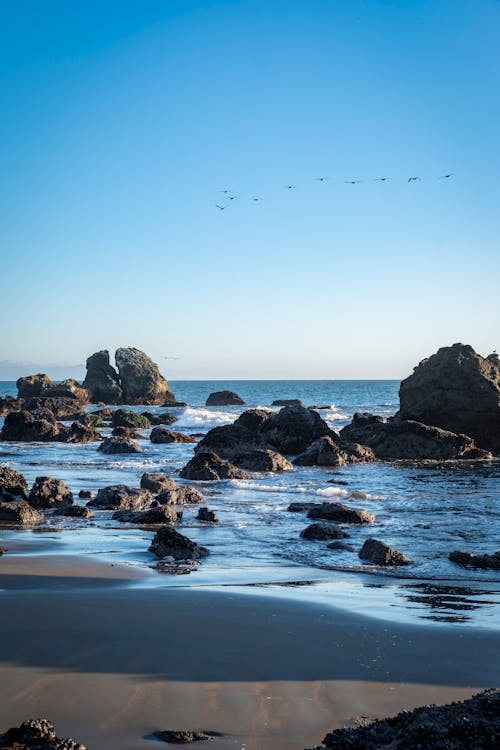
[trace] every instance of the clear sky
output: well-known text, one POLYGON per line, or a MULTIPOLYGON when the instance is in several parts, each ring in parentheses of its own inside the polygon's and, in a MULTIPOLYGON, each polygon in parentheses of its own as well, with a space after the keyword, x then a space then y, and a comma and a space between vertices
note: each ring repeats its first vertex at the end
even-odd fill
POLYGON ((484 355, 499 347, 500 2, 493 0, 2 0, 0 7, 0 230, 1 234, 0 361, 75 365, 97 349, 133 345, 151 354, 170 378, 284 378, 403 377, 422 357, 456 341, 468 342, 484 355), (220 190, 228 188, 239 198, 229 202, 220 190))

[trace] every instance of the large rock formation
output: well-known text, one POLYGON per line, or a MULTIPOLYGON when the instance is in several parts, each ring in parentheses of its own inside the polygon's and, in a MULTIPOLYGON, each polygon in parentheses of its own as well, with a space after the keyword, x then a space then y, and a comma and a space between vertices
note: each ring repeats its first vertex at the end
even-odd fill
POLYGON ((71 490, 62 481, 52 477, 38 476, 35 481, 28 497, 28 501, 31 506, 35 508, 54 508, 66 506, 73 504, 73 496, 71 490))
POLYGON ((400 398, 399 418, 414 420, 455 432, 472 436, 479 446, 495 453, 500 453, 500 364, 498 356, 494 354, 484 358, 475 352, 471 346, 458 343, 452 346, 439 349, 437 353, 421 361, 412 374, 401 383, 399 394, 400 398))
MULTIPOLYGON (((43 409, 51 411, 56 419, 68 421, 76 420, 84 415, 84 410, 81 403, 75 395, 68 393, 64 396, 52 396, 44 395, 33 397, 25 401, 22 405, 22 409, 33 412, 43 409)), ((46 393, 50 393, 53 389, 48 389, 46 393)))
POLYGON ((120 379, 124 403, 131 404, 156 404, 175 403, 175 398, 166 381, 159 371, 158 366, 143 352, 132 347, 120 348, 116 351, 115 357, 120 379))
POLYGON ((12 500, 18 497, 25 498, 28 488, 27 483, 23 475, 11 468, 5 465, 0 465, 0 499, 5 500, 12 500))
POLYGON ((118 374, 114 368, 110 365, 109 353, 106 349, 92 354, 86 361, 87 373, 82 386, 90 392, 90 399, 92 403, 96 403, 103 402, 107 404, 119 404, 123 402, 123 393, 119 381, 118 374))
POLYGON ((72 378, 68 378, 59 383, 52 386, 43 391, 40 395, 54 397, 75 397, 81 404, 85 404, 89 403, 90 397, 89 391, 72 378))

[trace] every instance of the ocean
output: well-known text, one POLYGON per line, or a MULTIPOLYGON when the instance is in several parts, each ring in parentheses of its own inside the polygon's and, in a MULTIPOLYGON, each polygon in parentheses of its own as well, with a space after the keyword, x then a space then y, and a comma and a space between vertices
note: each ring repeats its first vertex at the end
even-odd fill
MULTIPOLYGON (((500 583, 499 571, 461 569, 447 559, 454 548, 488 554, 500 549, 500 461, 486 463, 446 465, 378 462, 329 469, 297 467, 282 474, 256 474, 249 480, 197 483, 221 522, 211 527, 196 520, 198 507, 185 508, 180 531, 210 549, 210 555, 190 576, 156 575, 146 585, 227 587, 254 592, 332 601, 375 616, 389 608, 394 619, 406 621, 414 619, 489 627, 498 626, 500 583), (308 523, 305 514, 286 512, 290 501, 321 501, 331 499, 369 510, 377 516, 375 525, 346 528, 354 552, 329 550, 324 542, 308 542, 298 536, 308 523), (363 564, 356 553, 368 536, 382 540, 414 558, 413 565, 390 571, 363 564), (351 497, 351 492, 363 493, 360 499, 351 497)), ((307 406, 322 407, 319 413, 336 431, 349 422, 356 411, 367 411, 387 417, 397 412, 399 381, 392 380, 284 381, 170 381, 176 399, 189 405, 172 410, 178 418, 172 429, 202 435, 213 427, 230 423, 245 409, 260 406, 269 407, 276 398, 299 398, 307 406), (206 407, 205 402, 210 392, 225 389, 237 392, 246 402, 244 407, 206 407)), ((144 429, 140 455, 107 456, 97 452, 97 445, 0 443, 0 460, 21 472, 31 484, 37 475, 58 477, 71 487, 77 499, 79 489, 93 489, 120 483, 138 486, 142 472, 161 471, 173 476, 193 456, 192 444, 152 445, 148 438, 149 431, 144 429)), ((102 559, 143 567, 155 562, 148 548, 153 532, 112 521, 110 512, 98 511, 92 523, 48 516, 45 532, 57 540, 56 552, 98 555, 102 559)), ((28 530, 20 532, 0 531, 0 539, 21 533, 29 540, 41 532, 28 530)), ((2 395, 17 395, 14 382, 0 382, 2 395)), ((145 407, 158 412, 161 407, 145 407)))

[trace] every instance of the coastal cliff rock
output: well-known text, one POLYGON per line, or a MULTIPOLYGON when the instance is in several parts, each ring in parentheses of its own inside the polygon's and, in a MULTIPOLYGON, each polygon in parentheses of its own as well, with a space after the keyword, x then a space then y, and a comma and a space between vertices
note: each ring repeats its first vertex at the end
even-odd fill
POLYGON ((169 556, 177 560, 184 560, 188 559, 195 560, 202 558, 209 554, 208 549, 200 546, 192 540, 176 531, 172 526, 162 526, 156 533, 149 548, 157 557, 162 558, 169 556))
POLYGON ((166 381, 159 371, 158 366, 143 352, 132 347, 120 348, 116 351, 115 358, 123 394, 123 402, 129 404, 158 404, 175 403, 175 398, 166 381))
POLYGON ((185 479, 206 481, 210 480, 231 479, 247 479, 251 477, 250 473, 231 464, 222 460, 219 456, 211 452, 202 452, 195 455, 180 472, 180 476, 185 479))
POLYGON ((368 511, 361 509, 346 506, 340 503, 330 502, 324 502, 326 503, 316 504, 310 509, 306 516, 311 519, 320 519, 332 521, 339 523, 362 524, 369 524, 374 523, 376 519, 374 515, 368 511))
POLYGON ((87 373, 82 386, 87 389, 90 395, 90 399, 92 403, 121 404, 123 401, 123 393, 119 383, 118 373, 110 364, 109 353, 106 349, 92 354, 86 361, 87 373))
POLYGON ((0 499, 5 500, 13 499, 17 497, 25 498, 28 488, 26 480, 23 475, 7 466, 1 464, 0 469, 0 499))
POLYGON ((39 718, 25 721, 18 727, 14 727, 7 730, 4 734, 0 734, 0 750, 36 750, 69 750, 87 750, 84 746, 78 742, 70 738, 65 738, 57 737, 55 729, 53 725, 49 720, 39 718))
POLYGON ((30 398, 23 403, 22 409, 29 411, 35 412, 41 409, 46 409, 52 412, 55 418, 67 421, 79 419, 84 414, 84 410, 78 399, 74 395, 62 396, 47 396, 43 395, 30 398))
POLYGON ((28 399, 32 397, 42 395, 43 392, 50 388, 56 387, 53 382, 46 374, 38 373, 38 374, 22 377, 17 380, 16 384, 18 391, 18 398, 24 399, 28 399))
POLYGON ((210 394, 206 401, 206 406, 217 406, 240 405, 244 405, 245 403, 243 399, 239 395, 234 392, 226 390, 215 392, 210 394))
POLYGON ((314 441, 301 453, 294 459, 294 464, 301 466, 312 466, 335 467, 341 466, 352 463, 366 462, 376 460, 376 457, 371 448, 354 443, 348 443, 338 444, 329 436, 324 436, 314 441))
POLYGON ((370 537, 364 543, 359 555, 360 559, 373 564, 383 566, 398 566, 407 565, 413 562, 411 558, 395 549, 383 542, 370 537))
POLYGON ((0 498, 0 524, 8 525, 31 526, 43 522, 44 516, 30 505, 27 501, 23 500, 15 502, 2 502, 0 498))
POLYGON ((479 447, 500 454, 500 361, 495 354, 483 359, 471 346, 458 343, 452 346, 439 349, 437 353, 421 361, 412 374, 401 383, 399 392, 400 400, 399 418, 410 419, 457 433, 463 433, 473 438, 479 447))
POLYGON ((133 510, 144 510, 150 508, 153 501, 153 495, 146 489, 133 488, 126 485, 114 485, 105 487, 100 489, 95 497, 87 503, 87 507, 105 510, 116 510, 120 509, 133 510))
POLYGON ((35 481, 28 497, 28 501, 31 506, 35 508, 50 508, 67 506, 73 504, 73 496, 71 490, 62 481, 52 477, 38 476, 35 481))
POLYGON ((329 435, 335 443, 339 439, 326 423, 316 412, 301 406, 288 406, 266 419, 259 428, 259 434, 270 447, 285 455, 301 453, 314 440, 325 435, 329 435))

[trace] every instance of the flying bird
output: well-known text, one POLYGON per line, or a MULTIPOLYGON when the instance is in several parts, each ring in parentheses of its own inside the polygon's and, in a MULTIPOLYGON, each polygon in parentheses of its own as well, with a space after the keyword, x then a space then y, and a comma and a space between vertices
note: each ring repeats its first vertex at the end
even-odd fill
POLYGON ((389 177, 380 177, 378 178, 374 178, 374 181, 387 181, 393 179, 389 177))
POLYGON ((353 184, 351 185, 357 184, 361 182, 361 180, 345 180, 344 183, 347 184, 353 184))
POLYGON ((262 198, 255 196, 257 197, 252 197, 250 200, 254 202, 258 202, 262 201, 262 198))
POLYGON ((228 194, 233 191, 230 190, 232 189, 226 189, 218 191, 224 194, 228 194))
POLYGON ((419 181, 421 180, 421 178, 417 176, 412 177, 408 178, 408 182, 419 181))
POLYGON ((222 211, 224 210, 229 206, 222 206, 219 204, 215 204, 218 209, 222 211))
POLYGON ((229 195, 231 196, 226 196, 226 199, 232 201, 233 201, 233 200, 238 198, 238 196, 229 195))
POLYGON ((329 179, 328 177, 316 177, 315 180, 322 182, 323 182, 329 179))
POLYGON ((451 173, 443 175, 438 179, 447 179, 451 177, 455 173, 451 173))
POLYGON ((297 186, 293 185, 286 185, 285 188, 289 190, 293 189, 297 186))

